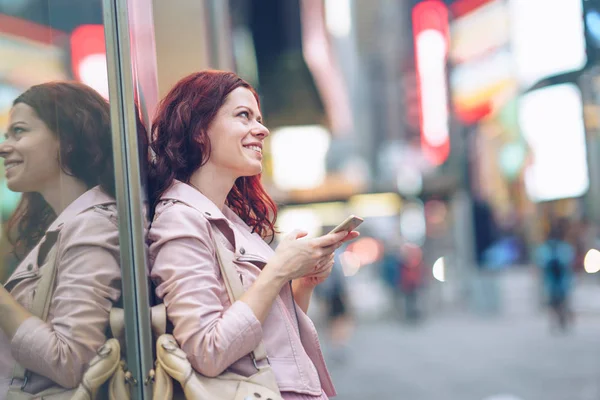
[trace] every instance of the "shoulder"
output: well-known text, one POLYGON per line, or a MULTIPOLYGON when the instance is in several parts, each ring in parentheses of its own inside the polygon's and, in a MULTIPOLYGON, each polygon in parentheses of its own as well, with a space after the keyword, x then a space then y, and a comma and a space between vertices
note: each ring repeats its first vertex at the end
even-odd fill
POLYGON ((118 236, 118 221, 116 204, 110 203, 91 207, 83 211, 64 223, 61 228, 61 237, 69 238, 86 237, 97 237, 106 239, 107 237, 118 236))
POLYGON ((150 242, 155 242, 159 240, 167 238, 171 239, 184 236, 203 236, 210 231, 210 224, 206 217, 198 210, 182 202, 176 200, 169 199, 159 201, 155 209, 155 215, 150 227, 148 237, 150 242))
POLYGON ((115 257, 119 258, 119 232, 116 205, 108 205, 102 208, 92 207, 78 214, 69 220, 64 222, 60 229, 58 248, 59 253, 61 257, 72 250, 77 249, 102 249, 111 253, 115 257))

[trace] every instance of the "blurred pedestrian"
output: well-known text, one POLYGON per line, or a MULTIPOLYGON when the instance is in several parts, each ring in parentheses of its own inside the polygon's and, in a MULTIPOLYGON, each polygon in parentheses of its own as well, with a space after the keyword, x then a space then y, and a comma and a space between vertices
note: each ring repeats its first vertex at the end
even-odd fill
POLYGON ((404 261, 401 265, 400 280, 400 286, 404 299, 405 320, 410 323, 415 323, 421 318, 420 303, 420 294, 423 284, 423 261, 421 248, 412 244, 406 244, 404 247, 404 261))
POLYGON ((400 286, 401 284, 401 275, 404 262, 400 246, 394 243, 388 243, 385 247, 385 251, 380 264, 380 270, 381 276, 384 282, 390 290, 392 295, 394 312, 400 313, 403 293, 400 286))
POLYGON ((405 313, 405 320, 412 323, 416 322, 420 319, 421 315, 419 301, 419 294, 422 281, 422 265, 418 264, 407 264, 402 267, 401 290, 404 295, 405 313))
POLYGON ((569 299, 573 286, 573 264, 575 260, 575 248, 565 240, 569 226, 568 220, 563 218, 551 220, 549 232, 545 241, 540 245, 536 251, 535 256, 536 263, 541 270, 544 291, 550 311, 551 324, 551 328, 557 328, 563 331, 567 330, 570 321, 572 317, 569 308, 569 299))
POLYGON ((477 266, 480 268, 486 268, 485 260, 486 252, 494 244, 497 239, 497 226, 490 203, 481 198, 475 197, 473 201, 473 212, 475 240, 475 249, 477 266))

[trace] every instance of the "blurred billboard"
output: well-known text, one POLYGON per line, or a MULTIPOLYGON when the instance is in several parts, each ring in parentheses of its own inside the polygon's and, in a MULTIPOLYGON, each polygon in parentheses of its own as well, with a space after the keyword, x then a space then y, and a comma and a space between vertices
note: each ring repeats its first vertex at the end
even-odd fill
POLYGON ((578 87, 573 84, 562 84, 539 89, 525 94, 519 101, 519 117, 522 133, 529 145, 533 154, 532 163, 526 168, 525 183, 529 198, 536 202, 583 196, 587 192, 589 185, 582 96, 578 87))
POLYGON ((450 75, 450 83, 455 114, 464 124, 471 124, 483 118, 495 115, 508 100, 516 94, 517 84, 514 74, 512 56, 510 51, 509 10, 507 2, 503 0, 476 2, 477 8, 466 7, 475 2, 462 0, 452 4, 454 19, 451 24, 451 43, 449 58, 453 66, 450 75))

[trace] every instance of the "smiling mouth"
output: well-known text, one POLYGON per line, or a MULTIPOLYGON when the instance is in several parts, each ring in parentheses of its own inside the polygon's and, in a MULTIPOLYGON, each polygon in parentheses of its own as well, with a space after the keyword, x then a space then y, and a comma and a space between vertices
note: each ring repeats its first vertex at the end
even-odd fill
POLYGON ((7 171, 23 163, 21 162, 10 162, 5 164, 5 171, 7 171))
POLYGON ((253 150, 258 153, 261 154, 262 154, 262 148, 258 146, 254 145, 249 145, 251 146, 244 146, 245 148, 253 150))

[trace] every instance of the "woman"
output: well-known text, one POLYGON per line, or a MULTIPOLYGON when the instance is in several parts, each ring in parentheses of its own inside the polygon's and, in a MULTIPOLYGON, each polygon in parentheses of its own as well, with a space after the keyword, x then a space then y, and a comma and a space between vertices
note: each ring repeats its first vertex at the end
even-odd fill
POLYGON ((10 190, 23 193, 21 202, 8 224, 15 255, 22 261, 0 291, 0 399, 6 398, 8 389, 37 393, 47 388, 58 386, 73 388, 79 384, 86 365, 104 342, 111 306, 120 297, 120 275, 117 218, 114 196, 114 179, 109 110, 109 105, 97 92, 82 84, 71 82, 54 82, 33 86, 15 100, 9 115, 9 125, 4 140, 0 145, 0 155, 4 160, 6 180, 10 190), (30 312, 45 263, 56 255, 57 274, 47 319, 42 320, 30 312), (25 378, 12 376, 16 362, 26 370, 25 378))
POLYGON ((174 327, 173 334, 197 371, 205 376, 216 377, 226 370, 249 376, 257 371, 249 355, 263 339, 280 390, 285 399, 325 399, 336 394, 324 362, 315 328, 306 313, 314 287, 328 276, 333 264, 333 252, 343 241, 358 237, 358 232, 331 234, 311 240, 301 239, 307 233, 296 231, 285 237, 274 252, 263 239, 273 238, 276 206, 261 185, 262 149, 269 132, 262 122, 257 94, 251 86, 231 72, 205 71, 190 75, 177 83, 162 101, 153 124, 151 146, 157 156, 151 173, 155 214, 149 233, 151 275, 157 286, 156 293, 165 303, 168 316, 174 327), (216 257, 213 240, 222 240, 233 254, 234 263, 246 291, 239 301, 230 304, 216 257))

